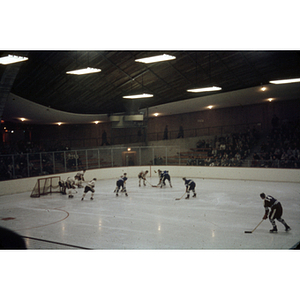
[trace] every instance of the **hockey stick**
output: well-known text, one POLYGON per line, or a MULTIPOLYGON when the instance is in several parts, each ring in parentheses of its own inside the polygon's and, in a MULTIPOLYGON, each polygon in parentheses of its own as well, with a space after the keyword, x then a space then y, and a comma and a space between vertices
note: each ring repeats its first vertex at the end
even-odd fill
POLYGON ((148 184, 149 182, 149 185, 153 187, 158 187, 154 185, 153 185, 146 179, 145 179, 148 184))
POLYGON ((253 233, 264 220, 263 218, 258 225, 251 231, 246 231, 243 233, 253 233))
POLYGON ((150 186, 157 188, 159 184, 159 183, 156 185, 149 184, 152 185, 150 186))
POLYGON ((179 198, 175 198, 175 200, 181 200, 187 192, 186 192, 179 198))

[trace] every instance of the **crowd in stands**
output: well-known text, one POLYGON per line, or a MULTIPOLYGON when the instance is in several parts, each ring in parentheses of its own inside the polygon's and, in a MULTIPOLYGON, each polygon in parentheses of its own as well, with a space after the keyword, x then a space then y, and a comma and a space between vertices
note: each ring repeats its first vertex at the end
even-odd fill
POLYGON ((22 154, 6 155, 1 155, 0 160, 0 180, 6 180, 16 178, 21 178, 31 176, 35 176, 51 174, 53 173, 53 159, 51 153, 45 153, 40 156, 39 154, 30 154, 29 159, 28 159, 26 154, 20 153, 22 154), (42 165, 42 171, 41 173, 41 163, 42 165))
POLYGON ((54 145, 46 148, 44 145, 30 142, 21 141, 15 144, 3 145, 0 148, 0 180, 6 180, 16 178, 21 178, 31 176, 36 176, 49 174, 53 174, 53 157, 50 151, 54 151, 71 150, 61 146, 54 145), (42 166, 43 174, 41 174, 41 162, 42 166), (27 158, 27 153, 29 156, 29 161, 27 158), (41 157, 39 153, 42 153, 41 157))
MULTIPOLYGON (((281 123, 275 115, 272 121, 272 129, 267 137, 259 144, 260 132, 253 127, 252 129, 248 128, 245 132, 234 133, 223 136, 217 136, 213 139, 205 140, 202 139, 197 142, 197 148, 189 158, 186 165, 213 166, 242 166, 247 158, 251 163, 251 167, 300 168, 300 120, 292 121, 284 120, 281 123), (251 157, 255 146, 258 150, 251 157)), ((59 145, 54 145, 46 148, 45 146, 28 142, 20 142, 19 144, 0 146, 0 180, 41 175, 41 163, 43 172, 47 174, 53 173, 53 156, 52 151, 69 151, 72 149, 59 145)), ((71 168, 78 164, 79 158, 69 153, 66 158, 68 168, 71 168)), ((59 153, 55 153, 55 161, 63 161, 63 157, 59 153)), ((163 163, 161 157, 155 157, 154 164, 158 165, 163 163)))
POLYGON ((56 143, 47 146, 43 144, 39 143, 36 143, 22 140, 16 143, 1 145, 0 146, 0 155, 13 154, 18 154, 35 153, 44 152, 59 151, 70 150, 70 149, 66 147, 59 144, 54 144, 56 143))
POLYGON ((280 124, 278 119, 274 115, 272 122, 272 130, 265 140, 261 143, 260 147, 260 151, 254 153, 252 159, 252 166, 256 167, 299 168, 300 166, 300 119, 295 121, 291 121, 285 120, 280 124))
POLYGON ((187 164, 190 165, 218 166, 241 166, 244 160, 248 157, 250 153, 252 148, 256 145, 260 136, 260 134, 254 127, 251 131, 250 127, 246 132, 234 133, 219 137, 215 136, 214 140, 199 140, 196 146, 198 151, 206 151, 207 153, 206 157, 203 157, 203 155, 198 155, 190 157, 187 164))

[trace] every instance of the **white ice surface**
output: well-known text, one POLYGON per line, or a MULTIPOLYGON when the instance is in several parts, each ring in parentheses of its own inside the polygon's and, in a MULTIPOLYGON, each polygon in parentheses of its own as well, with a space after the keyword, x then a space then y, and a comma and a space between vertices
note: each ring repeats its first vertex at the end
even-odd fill
MULTIPOLYGON (((83 201, 80 200, 84 189, 78 189, 73 198, 69 198, 65 195, 53 194, 36 198, 30 198, 30 193, 15 194, 0 197, 0 226, 8 228, 24 236, 28 249, 78 249, 82 248, 95 249, 242 249, 289 249, 300 241, 300 195, 299 184, 293 183, 201 179, 195 178, 197 197, 188 199, 174 200, 184 195, 185 189, 182 178, 172 178, 173 189, 168 184, 162 188, 151 187, 150 185, 139 187, 137 176, 129 174, 127 184, 128 198, 122 192, 117 198, 113 192, 116 180, 100 180, 96 182, 96 192, 92 202, 88 193, 83 201), (271 225, 269 220, 265 220, 252 234, 245 234, 244 230, 253 230, 261 220, 264 213, 263 203, 259 196, 261 192, 272 195, 282 203, 283 209, 283 217, 292 229, 290 232, 285 232, 282 224, 276 221, 278 229, 278 234, 270 234, 271 225), (4 218, 15 218, 8 220, 4 218)), ((158 178, 147 178, 153 184, 157 184, 158 178)))
MULTIPOLYGON (((37 198, 30 198, 30 193, 15 194, 0 197, 0 226, 12 229, 24 237, 29 251, 0 251, 2 294, 11 299, 21 299, 28 296, 32 299, 135 299, 230 299, 267 299, 270 294, 269 282, 276 290, 276 297, 283 299, 296 299, 298 292, 299 251, 288 250, 300 240, 299 195, 299 184, 288 183, 199 179, 195 178, 197 198, 174 200, 184 194, 185 189, 181 178, 172 178, 173 189, 168 186, 161 189, 149 186, 138 187, 137 177, 130 174, 127 185, 128 197, 122 194, 117 198, 114 193, 115 180, 96 181, 96 193, 92 202, 89 194, 81 201, 83 189, 77 189, 73 199, 59 193, 37 198), (277 224, 279 230, 278 234, 270 234, 271 223, 266 219, 252 234, 245 234, 244 230, 252 230, 260 222, 264 212, 262 201, 258 195, 262 192, 273 195, 283 204, 283 217, 293 230, 285 232, 282 224, 277 224), (75 250, 81 247, 98 251, 75 250)), ((158 178, 148 178, 152 184, 157 184, 158 178)))

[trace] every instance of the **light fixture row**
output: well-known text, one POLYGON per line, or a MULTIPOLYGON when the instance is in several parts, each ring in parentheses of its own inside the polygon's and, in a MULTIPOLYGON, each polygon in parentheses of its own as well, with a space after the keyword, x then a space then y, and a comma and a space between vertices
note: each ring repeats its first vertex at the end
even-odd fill
MULTIPOLYGON (((137 62, 144 63, 146 64, 172 60, 176 59, 176 57, 171 55, 165 54, 161 54, 163 55, 159 55, 138 59, 134 60, 137 62)), ((0 58, 0 64, 5 65, 25 61, 29 58, 20 56, 12 55, 8 55, 0 58)), ((66 74, 77 75, 82 75, 101 72, 101 69, 88 67, 82 69, 67 71, 66 74)), ((197 93, 219 91, 223 88, 215 86, 210 87, 205 87, 192 89, 188 89, 187 92, 197 93)), ((300 78, 292 78, 294 79, 273 80, 268 83, 275 84, 286 84, 300 82, 300 78)), ((141 94, 123 96, 124 99, 137 99, 148 98, 153 97, 153 94, 148 94, 145 93, 141 94)))
MULTIPOLYGON (((146 64, 172 60, 176 59, 176 57, 171 55, 165 54, 161 54, 163 55, 158 55, 134 60, 137 62, 144 63, 146 64)), ((76 70, 68 71, 67 70, 66 74, 77 75, 84 75, 88 74, 101 72, 101 69, 100 69, 88 67, 86 68, 76 70)), ((5 64, 20 62, 29 59, 26 57, 22 57, 10 55, 6 56, 8 57, 4 57, 0 58, 0 63, 5 64)), ((213 87, 200 88, 196 89, 187 90, 188 92, 192 92, 196 93, 201 92, 206 92, 222 90, 220 89, 222 88, 213 86, 213 87)), ((153 97, 153 94, 142 93, 142 94, 131 95, 123 96, 124 99, 140 99, 153 97)))
MULTIPOLYGON (((205 108, 209 109, 211 109, 215 106, 212 105, 210 105, 205 108)), ((161 114, 159 113, 157 113, 157 112, 153 114, 153 116, 157 117, 161 114)), ((22 122, 26 121, 29 119, 23 118, 19 118, 22 122)), ((96 125, 102 122, 100 121, 93 121, 92 123, 96 124, 96 125)), ((267 101, 271 102, 275 99, 273 98, 268 98, 267 101)), ((60 126, 64 123, 60 122, 55 123, 59 126, 60 126)))
MULTIPOLYGON (((164 61, 172 60, 176 59, 176 57, 171 55, 166 54, 162 54, 162 55, 153 56, 134 60, 137 62, 149 64, 147 63, 154 63, 164 61)), ((192 92, 196 93, 203 92, 217 91, 222 89, 223 88, 212 86, 214 87, 210 87, 194 89, 187 90, 187 92, 192 92)), ((153 97, 153 95, 151 94, 141 94, 137 95, 123 96, 123 98, 132 99, 142 98, 146 98, 153 97)))
MULTIPOLYGON (((31 121, 27 118, 21 117, 18 119, 23 122, 27 121, 31 121)), ((95 124, 96 124, 96 125, 102 122, 102 121, 97 120, 95 121, 91 122, 95 124)), ((54 123, 57 124, 59 126, 65 123, 59 122, 54 123)))
MULTIPOLYGON (((216 106, 212 105, 209 105, 204 108, 209 109, 210 109, 210 110, 214 108, 216 106)), ((267 98, 269 99, 265 99, 264 101, 268 101, 271 102, 275 100, 277 98, 267 98)), ((156 112, 152 114, 154 115, 153 116, 157 117, 161 115, 160 113, 156 112)))

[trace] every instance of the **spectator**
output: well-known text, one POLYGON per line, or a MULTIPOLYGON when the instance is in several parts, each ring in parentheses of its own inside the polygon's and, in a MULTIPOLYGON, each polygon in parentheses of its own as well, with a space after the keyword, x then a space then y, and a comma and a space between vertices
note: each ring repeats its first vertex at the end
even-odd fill
POLYGON ((182 125, 179 127, 179 130, 177 138, 184 138, 184 133, 182 125))
POLYGON ((163 140, 167 140, 168 138, 168 125, 166 125, 164 132, 163 140))
POLYGON ((109 145, 108 141, 107 140, 107 134, 105 130, 103 130, 102 137, 102 146, 105 145, 109 145))

